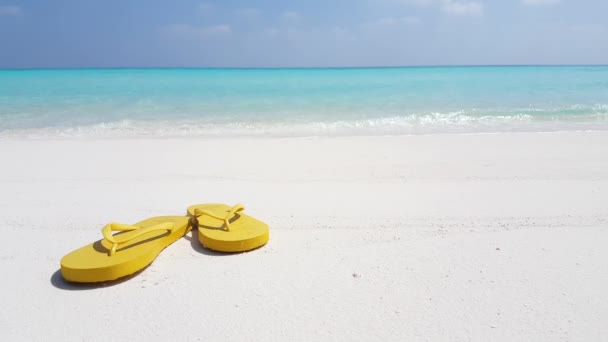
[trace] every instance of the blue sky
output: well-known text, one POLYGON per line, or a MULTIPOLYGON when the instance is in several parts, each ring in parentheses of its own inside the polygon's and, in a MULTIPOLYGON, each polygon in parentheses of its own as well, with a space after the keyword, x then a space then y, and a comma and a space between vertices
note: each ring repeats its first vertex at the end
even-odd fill
POLYGON ((273 67, 443 65, 518 64, 608 64, 608 1, 604 0, 268 0, 255 1, 235 0, 214 1, 124 0, 0 0, 0 67, 151 67, 155 66, 202 67, 273 67))

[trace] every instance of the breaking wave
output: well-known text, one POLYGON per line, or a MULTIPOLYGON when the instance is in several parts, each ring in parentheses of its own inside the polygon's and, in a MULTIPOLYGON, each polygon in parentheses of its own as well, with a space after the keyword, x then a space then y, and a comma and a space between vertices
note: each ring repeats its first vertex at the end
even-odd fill
POLYGON ((602 112, 575 116, 518 114, 504 115, 471 115, 462 111, 445 113, 431 113, 416 115, 350 120, 330 120, 305 122, 288 120, 260 122, 241 121, 216 123, 200 120, 124 120, 86 125, 69 125, 34 128, 0 129, 0 139, 22 138, 113 138, 136 137, 294 137, 327 136, 386 135, 447 134, 470 133, 535 132, 594 130, 608 130, 608 113, 602 112))

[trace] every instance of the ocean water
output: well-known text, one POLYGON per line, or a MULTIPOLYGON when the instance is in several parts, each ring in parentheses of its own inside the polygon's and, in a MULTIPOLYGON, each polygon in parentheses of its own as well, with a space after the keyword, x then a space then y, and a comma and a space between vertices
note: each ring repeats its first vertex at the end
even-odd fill
POLYGON ((248 136, 312 136, 470 133, 581 130, 608 130, 608 66, 571 66, 549 67, 431 67, 397 68, 295 69, 106 69, 0 70, 0 138, 187 136, 217 137, 248 136))

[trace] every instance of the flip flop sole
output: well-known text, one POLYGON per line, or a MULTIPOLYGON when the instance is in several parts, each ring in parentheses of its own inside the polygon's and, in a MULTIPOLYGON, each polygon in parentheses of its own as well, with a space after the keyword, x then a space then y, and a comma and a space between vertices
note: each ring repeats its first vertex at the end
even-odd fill
MULTIPOLYGON (((269 228, 267 224, 241 212, 234 215, 229 221, 230 225, 230 229, 226 230, 223 222, 212 217, 204 215, 197 217, 199 242, 205 247, 212 250, 222 252, 242 252, 252 250, 260 247, 266 244, 269 240, 269 228)), ((222 204, 204 204, 189 206, 188 211, 189 215, 194 216, 195 209, 202 209, 218 213, 224 213, 229 211, 232 207, 222 204)))
MULTIPOLYGON (((170 231, 154 231, 137 237, 120 246, 114 255, 110 256, 109 252, 112 247, 111 243, 103 239, 76 250, 63 257, 61 261, 61 273, 64 279, 71 282, 88 283, 111 281, 136 273, 152 263, 161 251, 185 235, 191 228, 188 217, 178 216, 164 216, 147 219, 134 225, 144 228, 162 223, 169 222, 174 223, 174 228, 170 231)), ((130 231, 122 234, 128 235, 130 231)))

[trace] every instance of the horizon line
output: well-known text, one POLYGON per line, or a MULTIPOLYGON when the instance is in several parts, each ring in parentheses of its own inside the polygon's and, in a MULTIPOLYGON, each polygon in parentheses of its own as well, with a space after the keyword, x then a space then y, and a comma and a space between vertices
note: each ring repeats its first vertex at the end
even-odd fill
POLYGON ((0 70, 7 71, 48 70, 122 70, 133 69, 137 70, 156 69, 186 69, 209 70, 301 70, 312 69, 310 70, 333 69, 390 69, 423 68, 448 68, 469 67, 473 68, 494 67, 606 67, 608 64, 457 64, 451 65, 447 64, 445 65, 413 65, 391 66, 319 66, 313 67, 295 66, 273 67, 235 67, 231 66, 221 67, 199 66, 115 66, 111 67, 97 66, 52 67, 18 67, 12 68, 0 67, 0 70))

